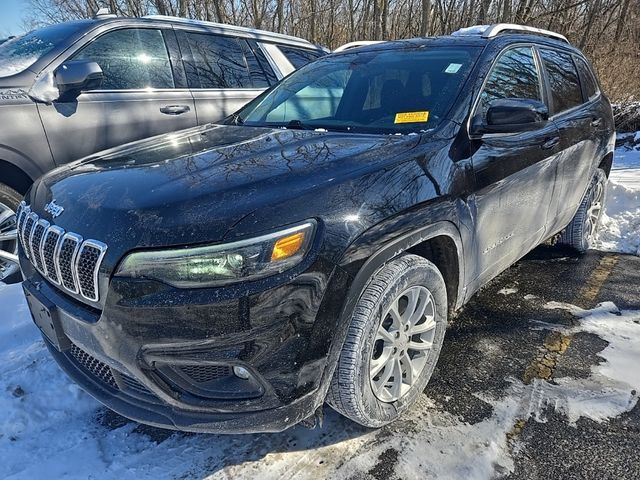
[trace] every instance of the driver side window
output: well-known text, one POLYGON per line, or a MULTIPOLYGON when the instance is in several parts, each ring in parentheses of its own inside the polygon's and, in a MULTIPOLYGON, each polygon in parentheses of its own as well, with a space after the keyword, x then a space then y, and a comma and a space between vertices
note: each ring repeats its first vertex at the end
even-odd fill
POLYGON ((100 90, 116 90, 158 88, 174 88, 174 80, 168 53, 161 30, 152 29, 137 29, 132 28, 116 30, 106 33, 90 43, 73 56, 72 60, 86 60, 95 61, 101 67, 104 77, 100 90))
POLYGON ((516 47, 508 50, 502 54, 490 72, 483 90, 480 96, 480 100, 477 112, 485 123, 486 115, 490 102, 497 99, 509 98, 542 100, 540 76, 534 57, 533 47, 516 47))

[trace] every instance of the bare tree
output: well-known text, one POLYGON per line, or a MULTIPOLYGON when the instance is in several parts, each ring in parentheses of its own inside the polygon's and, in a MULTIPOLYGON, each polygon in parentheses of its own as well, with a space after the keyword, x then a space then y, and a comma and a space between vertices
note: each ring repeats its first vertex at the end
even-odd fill
POLYGON ((615 99, 630 98, 640 99, 640 60, 637 46, 640 42, 640 0, 176 0, 29 0, 29 27, 93 16, 100 6, 105 6, 118 15, 139 16, 149 14, 174 15, 262 28, 304 37, 332 48, 355 39, 395 39, 419 36, 448 34, 457 29, 479 23, 515 22, 560 31, 588 55, 595 67, 607 92, 615 99))

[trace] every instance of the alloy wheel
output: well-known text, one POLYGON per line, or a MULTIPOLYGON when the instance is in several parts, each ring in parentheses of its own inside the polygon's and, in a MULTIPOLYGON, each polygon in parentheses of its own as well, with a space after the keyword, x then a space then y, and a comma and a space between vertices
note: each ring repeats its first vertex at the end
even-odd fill
POLYGON ((18 271, 17 256, 18 249, 16 223, 16 215, 12 208, 0 202, 0 281, 5 279, 14 273, 18 271))
POLYGON ((592 200, 587 212, 584 230, 584 234, 587 245, 591 245, 596 234, 598 225, 603 207, 605 187, 603 179, 599 178, 594 185, 592 200))
POLYGON ((396 297, 384 313, 374 341, 373 353, 369 363, 370 382, 374 395, 382 402, 394 402, 406 394, 417 381, 429 358, 436 332, 436 312, 434 300, 430 291, 425 286, 412 286, 396 297))

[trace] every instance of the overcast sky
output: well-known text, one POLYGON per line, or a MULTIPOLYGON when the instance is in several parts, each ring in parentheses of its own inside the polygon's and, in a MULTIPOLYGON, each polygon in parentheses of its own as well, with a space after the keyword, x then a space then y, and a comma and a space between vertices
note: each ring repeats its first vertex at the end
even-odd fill
POLYGON ((0 37, 4 38, 6 36, 19 34, 23 32, 23 19, 26 14, 26 10, 29 4, 28 0, 0 0, 0 37))

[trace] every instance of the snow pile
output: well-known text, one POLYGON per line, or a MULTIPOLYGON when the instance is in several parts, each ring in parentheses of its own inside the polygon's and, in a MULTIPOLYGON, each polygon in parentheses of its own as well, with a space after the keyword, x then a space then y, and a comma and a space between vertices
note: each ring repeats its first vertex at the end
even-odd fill
MULTIPOLYGON (((640 255, 640 188, 632 189, 612 179, 608 189, 605 209, 601 219, 600 229, 596 243, 596 248, 607 251, 615 251, 640 255)), ((640 178, 640 170, 637 173, 640 178)))
POLYGON ((601 226, 594 246, 599 250, 615 251, 640 255, 640 131, 633 135, 629 136, 628 141, 615 151, 614 162, 610 177, 605 207, 601 220, 601 226))
POLYGON ((545 421, 545 409, 549 407, 565 414, 570 422, 574 423, 582 417, 601 422, 631 410, 637 403, 640 390, 640 371, 637 367, 640 363, 640 310, 620 311, 612 302, 604 302, 592 310, 584 310, 572 305, 549 301, 544 308, 567 310, 581 320, 579 326, 563 330, 564 333, 573 334, 583 332, 595 334, 610 344, 598 355, 605 361, 599 365, 592 367, 591 375, 585 379, 559 378, 552 384, 537 379, 533 385, 527 415, 538 421, 545 421))

